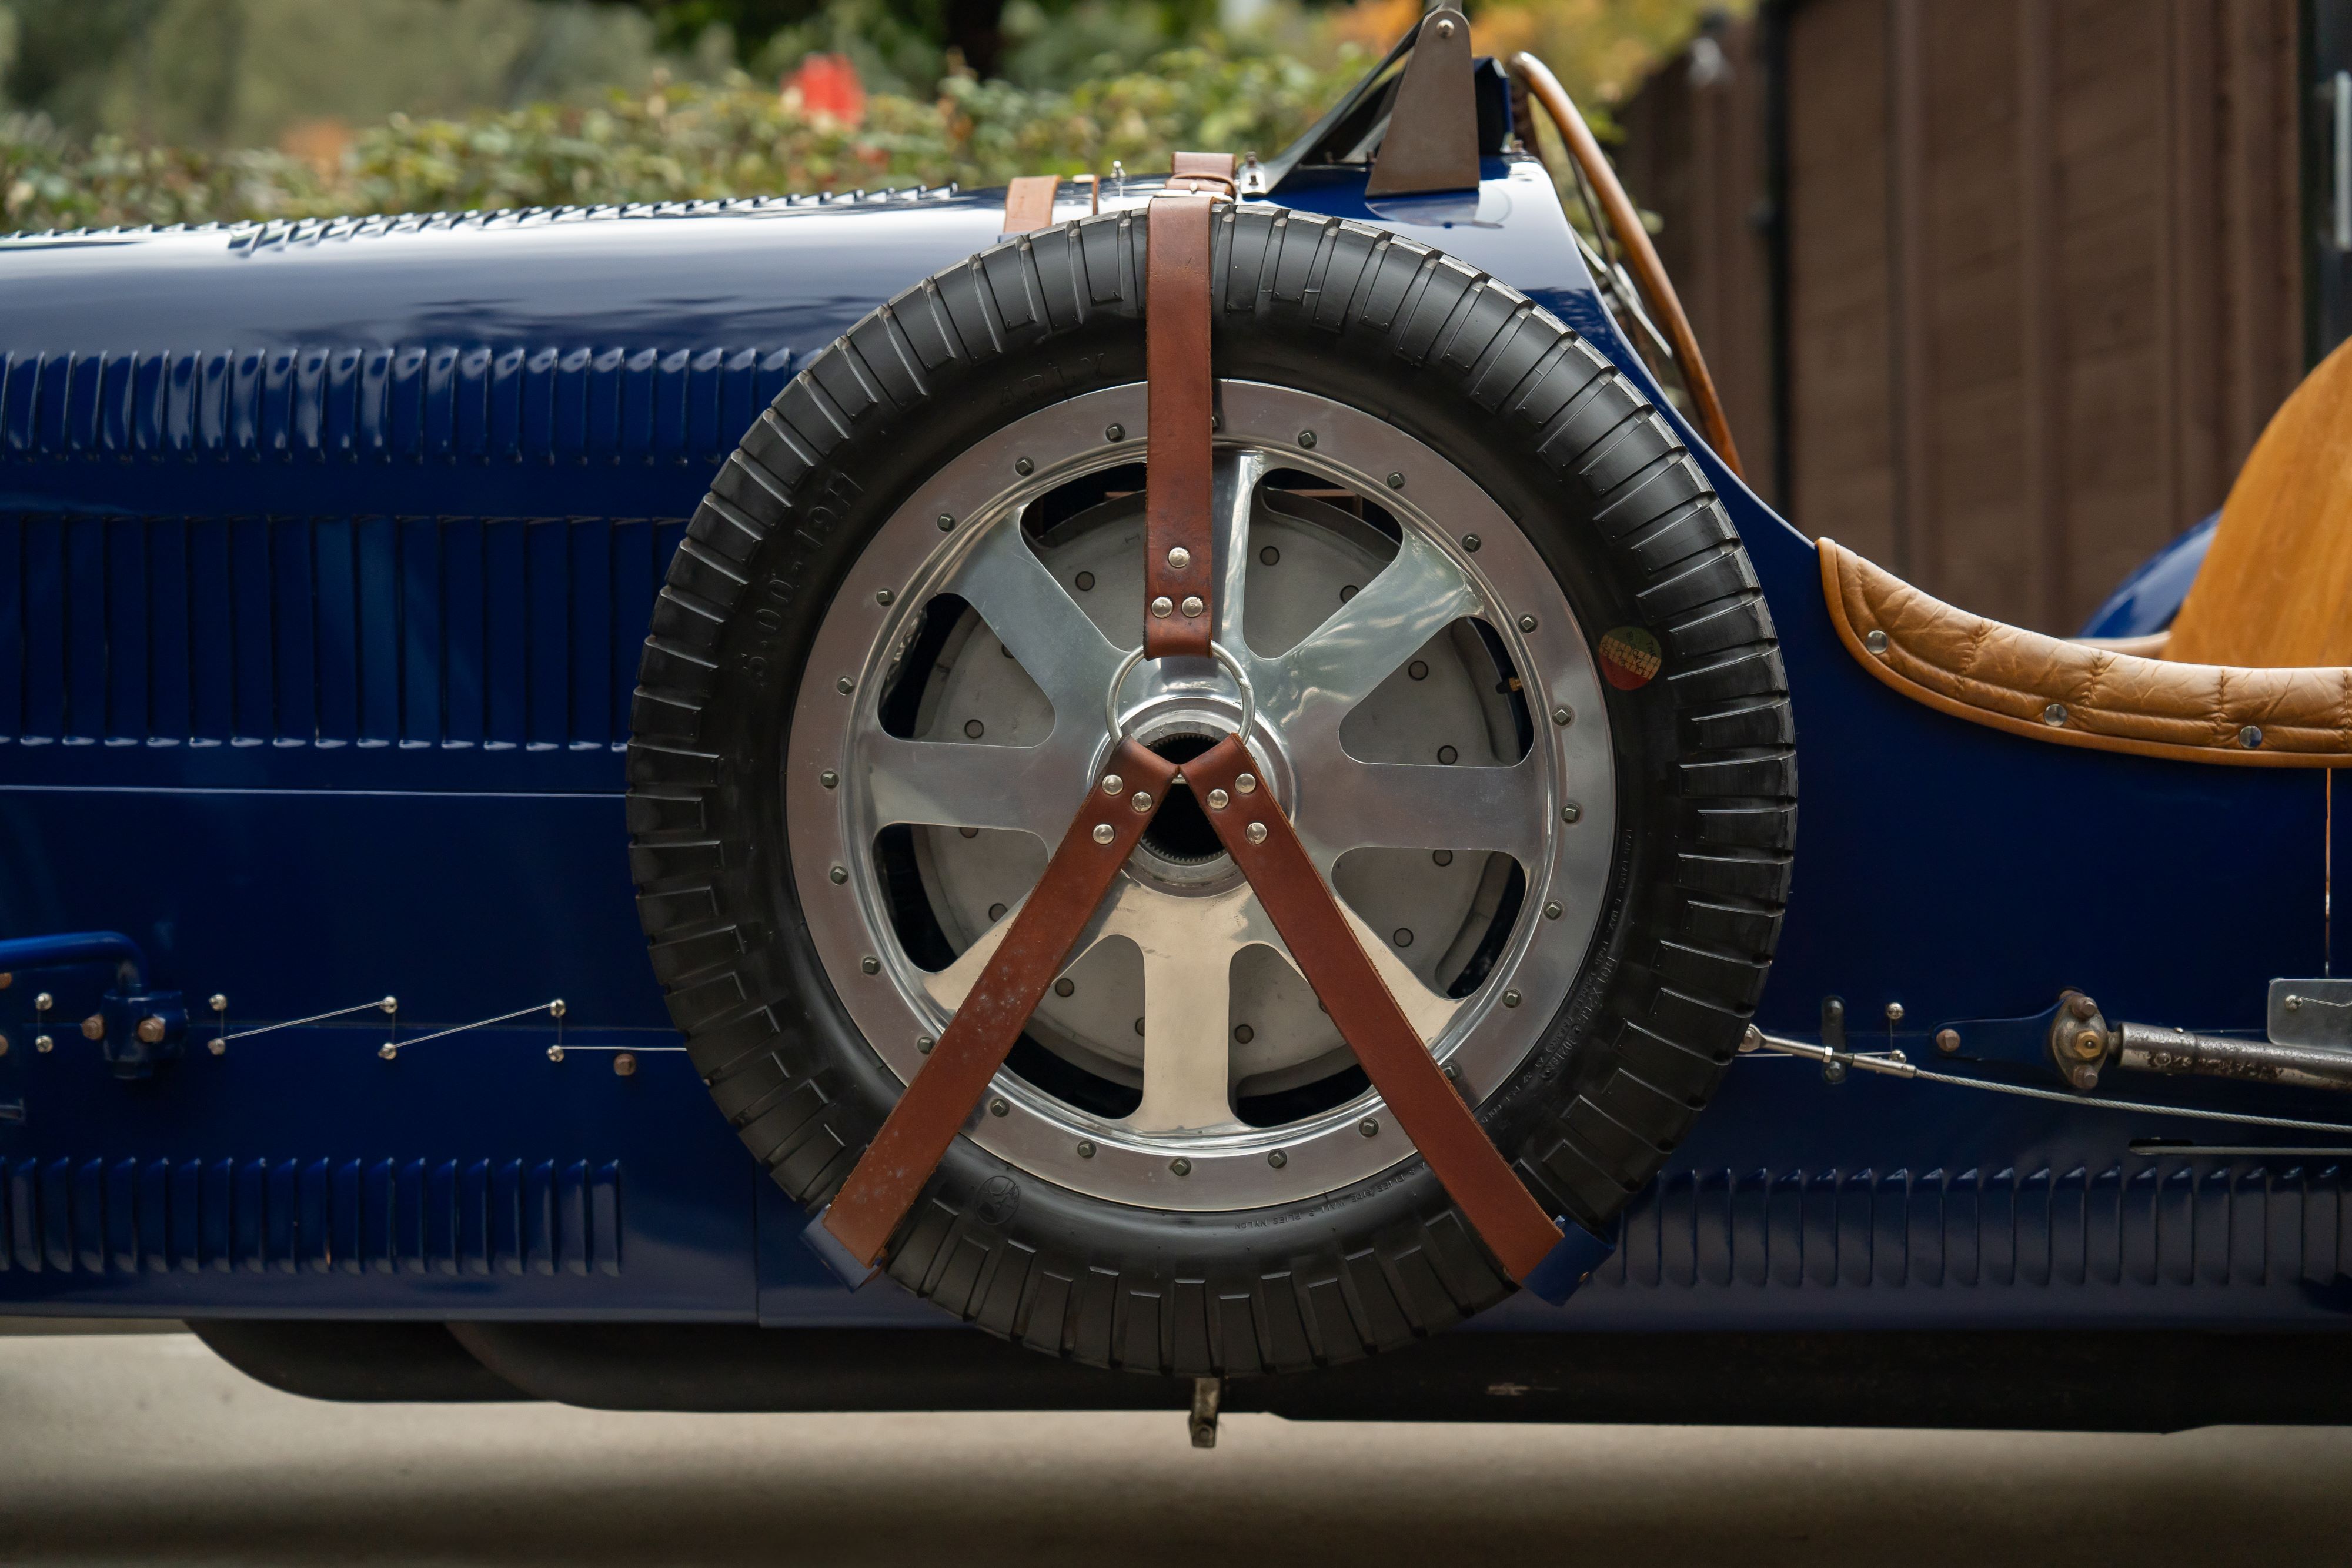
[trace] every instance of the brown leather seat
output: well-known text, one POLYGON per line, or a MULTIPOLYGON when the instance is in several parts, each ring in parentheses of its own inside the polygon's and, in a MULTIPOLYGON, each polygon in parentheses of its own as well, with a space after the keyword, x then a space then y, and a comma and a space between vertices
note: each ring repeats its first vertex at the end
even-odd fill
POLYGON ((2337 348, 2310 373, 2269 423, 2230 491, 2210 550, 2175 622, 2163 656, 2168 661, 2272 668, 2352 665, 2352 342, 2337 348))
POLYGON ((2236 765, 2305 767, 2352 766, 2352 342, 2316 368, 2273 417, 2231 490, 2212 547, 2168 634, 2113 642, 2069 641, 2008 626, 1943 603, 1825 538, 1818 541, 1826 598, 1841 639, 1872 674, 1906 695, 1961 718, 2058 744, 2236 765))

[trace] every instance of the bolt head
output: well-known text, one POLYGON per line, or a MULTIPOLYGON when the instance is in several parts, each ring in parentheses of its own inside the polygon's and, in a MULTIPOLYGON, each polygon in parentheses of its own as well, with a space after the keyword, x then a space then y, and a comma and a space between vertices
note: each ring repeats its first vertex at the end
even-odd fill
POLYGON ((1449 19, 1442 18, 1436 22, 1434 29, 1436 37, 1441 39, 1451 38, 1454 31, 1454 24, 1449 19))
POLYGON ((1263 844, 1268 836, 1268 831, 1263 821, 1255 821, 1248 824, 1244 835, 1247 841, 1253 845, 1263 844))
POLYGON ((1572 723, 1574 716, 1573 709, 1565 705, 1553 709, 1552 719, 1556 726, 1565 727, 1572 723))
POLYGON ((1357 1129, 1361 1136, 1368 1138, 1376 1136, 1380 1130, 1380 1124, 1376 1119, 1367 1118, 1359 1123, 1357 1129))
POLYGON ((1538 626, 1537 619, 1531 615, 1523 615, 1518 618, 1517 624, 1522 632, 1532 632, 1536 631, 1538 626))
POLYGON ((1938 1051, 1948 1055, 1955 1053, 1960 1049, 1961 1040, 1957 1030, 1948 1028, 1938 1030, 1935 1038, 1935 1042, 1938 1051))
POLYGON ((1172 1174, 1179 1177, 1188 1176, 1192 1170, 1192 1164, 1189 1159, 1180 1156, 1171 1161, 1169 1167, 1172 1174))
POLYGON ((622 1051, 614 1055, 613 1068, 616 1076, 625 1077, 632 1076, 636 1072, 638 1065, 636 1058, 633 1052, 622 1051))
POLYGON ((1211 810, 1219 810, 1226 809, 1230 803, 1230 797, 1226 791, 1221 788, 1212 789, 1207 796, 1207 803, 1211 810))
POLYGON ((225 1012, 228 1004, 225 994, 215 993, 209 998, 209 1005, 212 1010, 217 1013, 225 1012))
POLYGON ((887 588, 877 591, 876 598, 877 604, 886 607, 891 605, 895 601, 895 592, 887 588))
POLYGON ((867 955, 861 959, 860 966, 862 972, 869 976, 877 975, 881 967, 878 957, 867 955))
POLYGON ((1001 1098, 992 1100, 989 1108, 992 1116, 1001 1118, 1009 1115, 1010 1107, 1008 1103, 1001 1098))
POLYGON ((79 1026, 80 1031, 86 1039, 95 1041, 102 1040, 106 1033, 105 1019, 101 1014, 93 1014, 84 1018, 79 1026))
POLYGON ((839 775, 835 770, 826 769, 820 774, 820 782, 822 787, 829 790, 837 788, 839 781, 839 775))
POLYGON ((1117 832, 1109 823, 1103 823, 1096 825, 1091 835, 1097 844, 1108 845, 1113 841, 1117 832))
MULTIPOLYGON (((2069 1010, 2075 1019, 2087 1021, 2097 1013, 2097 1006, 2093 998, 2078 993, 2070 999, 2069 1010)), ((2290 998, 2289 1004, 2292 1008, 2297 999, 2290 998)))
POLYGON ((1503 993, 1502 1000, 1505 1007, 1514 1009, 1521 1005, 1523 996, 1516 989, 1507 989, 1503 993))
POLYGON ((1192 559, 1188 549, 1180 546, 1171 549, 1167 552, 1166 559, 1169 568, 1173 570, 1183 571, 1189 568, 1192 559))
POLYGON ((1258 787, 1258 781, 1253 774, 1244 771, 1237 777, 1235 782, 1235 789, 1244 796, 1255 792, 1258 787))
POLYGON ((222 1056, 226 1054, 226 1045, 224 1039, 215 1038, 207 1041, 207 1046, 210 1053, 215 1056, 222 1056))
POLYGON ((837 864, 830 868, 829 874, 830 881, 836 885, 845 884, 848 879, 848 873, 845 867, 837 864))
POLYGON ((1845 1063, 1838 1061, 1831 1061, 1824 1064, 1822 1073, 1824 1081, 1832 1084, 1841 1083, 1846 1080, 1848 1070, 1845 1063))
POLYGON ((1115 423, 1106 426, 1105 436, 1108 441, 1114 444, 1124 440, 1126 434, 1123 424, 1115 423))
POLYGON ((1014 465, 1016 473, 1024 476, 1031 476, 1034 471, 1034 465, 1033 460, 1025 456, 1016 458, 1014 465))
POLYGON ((2071 1082, 2079 1089, 2087 1091, 2095 1087, 2098 1082, 2098 1072, 2095 1067, 2084 1065, 2074 1068, 2070 1074, 2071 1082))
POLYGON ((141 1019, 136 1026, 136 1037, 142 1043, 152 1045, 162 1043, 165 1038, 166 1029, 165 1021, 160 1017, 152 1015, 141 1019))
POLYGON ((940 531, 945 532, 950 531, 955 527, 955 520, 952 516, 946 514, 940 514, 936 520, 936 525, 940 531))
POLYGON ((1905 1009, 1899 1002, 1889 1001, 1885 1007, 1885 1015, 1890 1024, 1900 1022, 1905 1016, 1905 1009))
POLYGON ((1564 913, 1563 906, 1556 902, 1547 904, 1544 907, 1543 913, 1546 919, 1556 920, 1561 917, 1564 913))
POLYGON ((1267 1162, 1270 1166, 1276 1169, 1284 1168, 1287 1163, 1287 1156, 1284 1151, 1278 1149, 1267 1153, 1267 1162))
POLYGON ((1173 612, 1174 605, 1171 600, 1166 596, 1158 596, 1150 601, 1150 612, 1156 618, 1166 618, 1173 612))
POLYGON ((1297 439, 1297 444, 1304 449, 1312 449, 1317 445, 1318 438, 1316 433, 1310 429, 1300 431, 1297 439))
POLYGON ((2085 1061, 2095 1061, 2105 1055, 2104 1040, 2095 1030, 2084 1030, 2075 1035, 2072 1042, 2072 1049, 2077 1057, 2085 1061))
POLYGON ((1738 1052, 1742 1054, 1754 1053, 1764 1046, 1764 1036, 1759 1028, 1751 1024, 1745 1030, 1737 1048, 1738 1052))

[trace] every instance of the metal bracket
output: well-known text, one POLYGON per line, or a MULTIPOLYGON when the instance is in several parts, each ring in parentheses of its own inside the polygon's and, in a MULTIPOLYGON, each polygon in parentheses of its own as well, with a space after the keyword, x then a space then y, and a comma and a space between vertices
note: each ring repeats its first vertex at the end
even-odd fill
POLYGON ((1476 189, 1479 183, 1478 105, 1467 18, 1448 4, 1431 10, 1422 20, 1365 189, 1371 198, 1476 189))
POLYGON ((2352 978, 2274 978, 2269 986, 2266 1019, 2268 1039, 2274 1044, 2352 1049, 2352 978))

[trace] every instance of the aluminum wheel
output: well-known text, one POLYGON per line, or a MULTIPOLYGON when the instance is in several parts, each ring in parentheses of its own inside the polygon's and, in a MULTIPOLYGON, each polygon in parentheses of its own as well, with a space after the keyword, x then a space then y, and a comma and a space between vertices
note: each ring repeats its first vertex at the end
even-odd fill
MULTIPOLYGON (((1613 840, 1612 750, 1590 646, 1549 568, 1474 480, 1418 440, 1362 412, 1286 388, 1223 382, 1215 473, 1217 639, 1246 674, 1257 701, 1249 742, 1391 992, 1475 1104, 1517 1068, 1561 1009, 1601 915, 1613 840)), ((1111 744, 1105 704, 1115 672, 1140 639, 1143 388, 1132 384, 1076 397, 1011 424, 936 474, 877 533, 823 622, 793 716, 784 789, 793 876, 813 940, 852 1018, 895 1073, 910 1080, 1043 867, 1111 744)), ((1157 1208, 1224 1211, 1297 1200, 1371 1176, 1411 1154, 1194 803, 1180 791, 1131 858, 969 1132, 1005 1161, 1078 1192, 1157 1208)), ((1136 669, 1113 700, 1130 733, 1179 761, 1234 727, 1242 710, 1234 681, 1210 660, 1162 660, 1136 669)))

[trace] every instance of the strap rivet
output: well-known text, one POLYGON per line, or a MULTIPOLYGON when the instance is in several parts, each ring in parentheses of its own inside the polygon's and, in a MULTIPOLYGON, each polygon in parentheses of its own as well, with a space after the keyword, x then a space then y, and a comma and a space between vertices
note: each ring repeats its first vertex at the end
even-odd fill
POLYGON ((1173 570, 1181 571, 1189 568, 1192 559, 1188 549, 1181 546, 1171 549, 1167 553, 1167 564, 1173 570))
POLYGON ((1238 792, 1244 795, 1254 793, 1259 785, 1253 773, 1244 772, 1238 776, 1235 781, 1235 788, 1238 792))
POLYGON ((1215 789, 1211 790, 1207 798, 1207 803, 1212 810, 1223 810, 1230 804, 1230 797, 1223 789, 1215 789))
POLYGON ((1254 845, 1262 844, 1266 841, 1268 831, 1264 822, 1255 821, 1247 825, 1244 836, 1248 842, 1254 845))
POLYGON ((1116 797, 1126 786, 1122 777, 1117 774, 1108 774, 1102 779, 1100 788, 1106 795, 1116 797))
POLYGON ((1172 601, 1164 595, 1153 599, 1150 604, 1150 612, 1156 618, 1166 618, 1171 613, 1174 608, 1172 601))
POLYGON ((1196 618, 1203 612, 1206 607, 1202 599, 1198 596, 1187 596, 1182 604, 1182 612, 1187 618, 1196 618))
POLYGON ((1096 843, 1107 845, 1112 842, 1116 836, 1115 830, 1107 822, 1097 826, 1093 831, 1093 837, 1096 843))
POLYGON ((1154 803, 1153 798, 1148 791, 1139 790, 1131 797, 1130 803, 1131 809, 1139 814, 1150 812, 1154 803))

